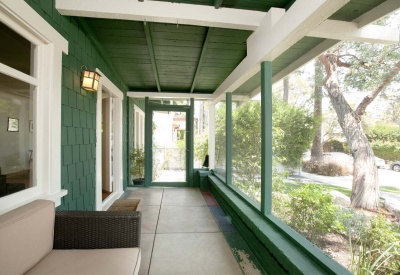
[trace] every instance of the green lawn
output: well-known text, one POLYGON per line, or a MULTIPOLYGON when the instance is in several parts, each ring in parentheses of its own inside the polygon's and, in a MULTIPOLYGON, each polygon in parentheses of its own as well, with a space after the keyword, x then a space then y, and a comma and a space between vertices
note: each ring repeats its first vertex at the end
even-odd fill
MULTIPOLYGON (((335 190, 340 192, 350 197, 351 195, 351 189, 343 187, 336 186, 330 185, 323 185, 326 189, 331 190, 335 190)), ((380 189, 380 191, 382 191, 394 194, 400 195, 400 188, 398 188, 390 186, 381 186, 380 189)), ((286 182, 285 184, 288 190, 288 191, 296 188, 300 188, 299 187, 304 184, 300 182, 286 182)), ((308 183, 311 184, 319 184, 317 183, 308 183)))
POLYGON ((398 194, 400 195, 400 188, 398 188, 391 186, 381 186, 380 189, 380 191, 389 192, 389 193, 398 194))
MULTIPOLYGON (((323 185, 323 187, 329 190, 335 190, 340 192, 350 197, 351 193, 351 189, 346 188, 337 186, 329 185, 323 185)), ((286 182, 285 184, 288 190, 289 191, 299 187, 304 184, 300 182, 286 182)), ((321 185, 317 183, 308 183, 311 184, 317 185, 321 185)), ((399 189, 398 191, 400 191, 399 189)))

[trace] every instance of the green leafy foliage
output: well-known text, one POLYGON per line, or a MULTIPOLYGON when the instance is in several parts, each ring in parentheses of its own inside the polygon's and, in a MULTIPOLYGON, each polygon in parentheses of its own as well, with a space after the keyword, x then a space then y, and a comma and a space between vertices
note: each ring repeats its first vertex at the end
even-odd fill
POLYGON ((260 179, 261 173, 261 106, 260 102, 254 101, 248 101, 232 112, 232 163, 234 183, 237 186, 248 194, 254 194, 257 199, 260 193, 261 183, 260 179))
POLYGON ((386 160, 393 161, 400 160, 400 127, 396 125, 390 124, 381 123, 375 125, 367 130, 366 134, 368 139, 369 140, 375 155, 386 160))
POLYGON ((298 231, 303 232, 312 242, 320 234, 330 232, 334 227, 336 220, 336 206, 334 205, 332 195, 320 185, 306 184, 298 188, 288 192, 291 199, 290 203, 291 213, 290 225, 298 231))
MULTIPOLYGON (((356 89, 360 91, 367 91, 372 90, 382 84, 382 80, 386 78, 391 71, 395 68, 396 63, 400 60, 400 44, 387 45, 366 43, 352 42, 346 42, 339 45, 338 53, 341 57, 342 62, 345 62, 351 65, 349 70, 346 72, 344 84, 346 89, 356 89)), ((400 75, 398 75, 393 79, 392 83, 396 82, 400 79, 400 75)))
POLYGON ((134 178, 143 178, 144 176, 144 167, 145 157, 144 150, 139 148, 135 148, 137 149, 132 149, 130 155, 130 173, 133 179, 134 178))
POLYGON ((280 139, 282 145, 276 148, 274 155, 282 159, 281 163, 286 166, 292 168, 298 167, 304 153, 310 148, 315 132, 316 119, 306 109, 290 105, 274 98, 273 111, 273 123, 274 127, 278 128, 283 132, 283 136, 280 139))
POLYGON ((369 141, 393 142, 400 142, 400 127, 396 125, 381 123, 379 123, 370 128, 366 131, 366 135, 367 135, 369 141))
POLYGON ((222 102, 216 105, 215 112, 215 168, 214 172, 222 175, 224 168, 225 170, 226 156, 226 102, 222 102))
POLYGON ((200 135, 196 135, 194 139, 194 158, 199 161, 203 161, 205 157, 208 153, 208 132, 206 131, 200 135))
POLYGON ((324 152, 338 152, 349 153, 350 151, 349 147, 348 147, 347 143, 343 142, 340 141, 335 139, 331 139, 331 140, 326 141, 323 145, 324 152))
MULTIPOLYGON (((256 201, 260 202, 261 186, 261 103, 258 101, 248 101, 235 108, 232 113, 232 168, 233 172, 232 177, 233 184, 250 197, 256 201)), ((275 163, 279 162, 289 168, 293 168, 298 166, 304 153, 310 146, 314 133, 314 118, 304 108, 290 106, 286 103, 276 99, 275 98, 273 111, 272 148, 275 163)), ((224 128, 220 124, 226 120, 223 114, 219 114, 220 110, 217 110, 217 118, 221 117, 219 122, 216 123, 216 144, 220 143, 223 149, 225 144, 224 128)))
POLYGON ((352 256, 351 270, 357 274, 396 274, 400 269, 400 241, 399 226, 388 221, 386 219, 382 214, 377 217, 369 218, 369 222, 357 231, 349 232, 349 239, 352 256))

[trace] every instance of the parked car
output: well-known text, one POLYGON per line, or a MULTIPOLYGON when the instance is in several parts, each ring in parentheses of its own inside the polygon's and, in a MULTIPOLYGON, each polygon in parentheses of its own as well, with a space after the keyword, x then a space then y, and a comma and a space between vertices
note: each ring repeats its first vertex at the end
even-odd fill
POLYGON ((396 161, 394 162, 390 165, 390 169, 397 172, 400 172, 400 161, 396 161))
POLYGON ((375 160, 377 168, 385 168, 386 165, 385 160, 377 157, 375 157, 375 160))

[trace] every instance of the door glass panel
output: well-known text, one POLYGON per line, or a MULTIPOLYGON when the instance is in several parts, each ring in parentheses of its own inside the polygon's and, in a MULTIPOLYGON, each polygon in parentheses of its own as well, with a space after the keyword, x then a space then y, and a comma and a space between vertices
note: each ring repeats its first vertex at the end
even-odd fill
POLYGON ((34 186, 34 168, 35 121, 34 117, 35 87, 0 73, 0 128, 1 132, 0 137, 0 197, 12 194, 34 186))
POLYGON ((153 153, 152 180, 154 182, 186 182, 186 161, 187 149, 186 140, 187 136, 186 125, 186 112, 158 111, 153 111, 153 125, 152 130, 153 144, 152 155, 153 153))

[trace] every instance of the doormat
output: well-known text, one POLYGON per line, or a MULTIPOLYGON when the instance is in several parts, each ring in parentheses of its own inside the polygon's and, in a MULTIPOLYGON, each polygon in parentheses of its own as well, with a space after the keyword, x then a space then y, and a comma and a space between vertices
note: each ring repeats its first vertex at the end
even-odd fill
POLYGON ((108 209, 107 211, 136 211, 137 208, 140 202, 140 199, 117 199, 108 209))

